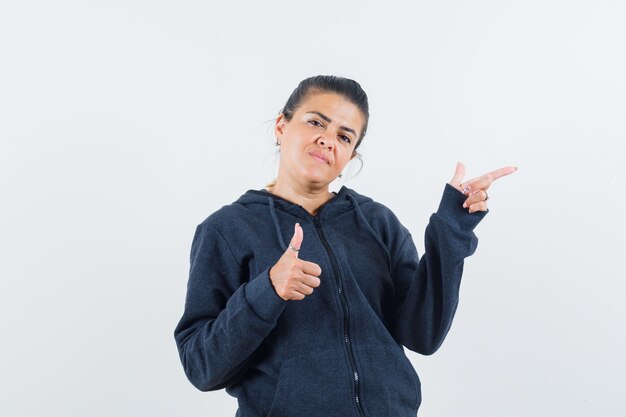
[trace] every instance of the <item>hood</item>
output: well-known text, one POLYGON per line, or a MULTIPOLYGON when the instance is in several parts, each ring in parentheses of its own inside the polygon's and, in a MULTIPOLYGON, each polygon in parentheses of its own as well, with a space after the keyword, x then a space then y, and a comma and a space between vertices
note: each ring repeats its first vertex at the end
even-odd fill
POLYGON ((365 203, 373 201, 372 198, 362 195, 347 187, 342 186, 339 191, 334 193, 334 197, 322 205, 318 210, 317 214, 313 216, 309 213, 301 206, 295 203, 273 194, 264 189, 256 190, 249 190, 235 201, 235 204, 239 204, 244 206, 257 205, 261 205, 266 207, 270 214, 276 231, 276 236, 279 243, 283 250, 287 250, 288 247, 283 238, 283 233, 281 230, 277 212, 282 211, 304 220, 309 220, 318 219, 322 221, 326 218, 331 218, 350 211, 355 211, 358 220, 376 239, 382 246, 382 242, 365 217, 360 206, 365 203))

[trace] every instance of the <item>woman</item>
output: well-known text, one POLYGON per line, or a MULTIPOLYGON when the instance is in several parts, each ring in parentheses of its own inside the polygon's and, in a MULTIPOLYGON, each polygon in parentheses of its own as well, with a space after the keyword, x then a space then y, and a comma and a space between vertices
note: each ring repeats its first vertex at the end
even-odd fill
POLYGON ((354 80, 330 76, 317 76, 306 79, 295 89, 276 120, 275 133, 281 153, 278 178, 264 190, 249 190, 236 201, 212 214, 198 226, 192 243, 190 272, 184 313, 174 333, 184 370, 191 383, 201 391, 222 389, 239 400, 236 416, 396 417, 415 416, 421 402, 420 380, 401 346, 428 356, 436 351, 444 340, 456 311, 464 258, 474 253, 478 240, 472 231, 487 213, 487 190, 493 180, 517 170, 509 166, 463 183, 464 167, 459 162, 452 180, 446 184, 437 212, 431 215, 425 234, 425 253, 419 259, 411 234, 387 207, 344 186, 336 193, 329 192, 329 184, 338 177, 356 152, 366 132, 369 114, 366 94, 354 80))

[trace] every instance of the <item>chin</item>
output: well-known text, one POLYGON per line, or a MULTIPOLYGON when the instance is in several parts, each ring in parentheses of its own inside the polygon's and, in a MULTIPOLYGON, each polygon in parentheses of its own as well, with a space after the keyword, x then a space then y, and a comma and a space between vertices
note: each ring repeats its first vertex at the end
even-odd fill
POLYGON ((326 178, 308 178, 306 179, 307 183, 318 186, 325 186, 331 183, 333 181, 326 178))
POLYGON ((297 170, 298 177, 305 179, 309 183, 318 185, 321 184, 329 184, 336 179, 338 175, 335 171, 332 166, 319 164, 317 161, 313 164, 307 164, 305 163, 299 166, 297 170))
POLYGON ((301 178, 305 178, 308 183, 319 185, 320 184, 330 184, 334 179, 334 177, 329 179, 328 175, 321 175, 317 173, 306 172, 301 174, 301 178))

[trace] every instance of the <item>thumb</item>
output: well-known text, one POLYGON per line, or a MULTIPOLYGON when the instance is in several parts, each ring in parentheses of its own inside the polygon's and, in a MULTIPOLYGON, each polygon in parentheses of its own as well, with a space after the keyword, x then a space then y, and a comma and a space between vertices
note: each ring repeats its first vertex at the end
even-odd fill
POLYGON ((291 247, 287 248, 287 252, 291 253, 294 257, 298 258, 298 252, 290 248, 292 247, 298 250, 300 249, 303 239, 303 230, 299 223, 296 223, 294 227, 294 234, 290 242, 291 247))
POLYGON ((456 188, 460 188, 461 183, 465 175, 465 168, 463 163, 459 161, 457 163, 454 175, 450 182, 450 185, 454 186, 456 188))

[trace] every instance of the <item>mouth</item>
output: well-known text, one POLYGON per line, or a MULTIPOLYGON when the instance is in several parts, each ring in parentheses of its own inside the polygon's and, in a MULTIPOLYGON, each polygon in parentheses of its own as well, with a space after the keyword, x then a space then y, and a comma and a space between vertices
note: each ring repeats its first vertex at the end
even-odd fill
POLYGON ((330 164, 329 160, 326 156, 321 153, 313 151, 309 153, 310 156, 319 161, 326 164, 330 164))

